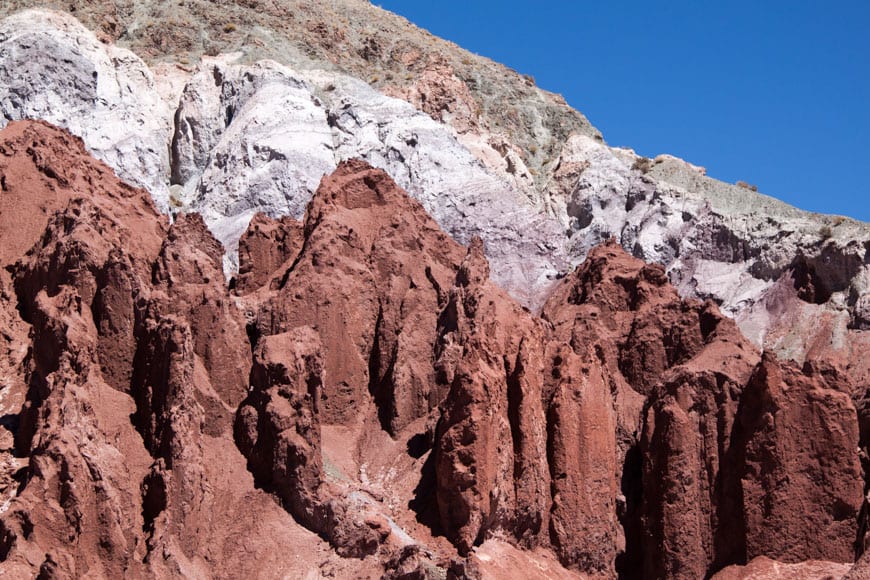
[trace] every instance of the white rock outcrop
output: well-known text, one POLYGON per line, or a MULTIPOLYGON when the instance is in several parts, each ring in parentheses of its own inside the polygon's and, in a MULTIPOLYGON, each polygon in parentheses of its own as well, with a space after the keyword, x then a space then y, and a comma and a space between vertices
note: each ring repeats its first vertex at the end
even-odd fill
POLYGON ((522 300, 533 305, 542 292, 568 264, 560 225, 556 220, 530 206, 528 198, 500 176, 490 171, 459 142, 453 131, 401 100, 383 95, 361 81, 343 75, 321 71, 295 71, 271 61, 248 66, 232 64, 223 59, 207 59, 186 86, 179 105, 172 148, 172 181, 182 188, 181 206, 200 212, 231 253, 253 213, 300 216, 323 175, 330 173, 342 159, 361 158, 389 173, 404 188, 417 198, 444 228, 463 243, 476 234, 485 240, 495 279, 522 300))
MULTIPOLYGON (((845 218, 806 213, 762 194, 708 178, 704 169, 667 155, 645 160, 630 150, 608 147, 593 130, 572 134, 539 174, 533 176, 518 145, 478 124, 471 94, 451 95, 461 81, 448 70, 435 70, 406 97, 424 109, 381 93, 356 78, 295 63, 294 68, 271 61, 236 65, 239 54, 204 58, 194 69, 163 63, 157 67, 158 78, 131 52, 101 43, 69 14, 32 9, 0 20, 0 127, 9 119, 42 118, 81 136, 88 148, 127 181, 148 188, 163 211, 199 211, 227 249, 226 267, 233 269, 237 240, 256 211, 301 218, 307 203, 322 178, 346 158, 362 158, 383 169, 423 204, 443 228, 464 243, 476 234, 484 240, 494 279, 524 303, 535 308, 554 279, 584 258, 593 246, 613 236, 635 256, 664 265, 683 295, 716 300, 755 342, 797 360, 823 352, 857 363, 867 357, 848 350, 867 343, 870 330, 870 225, 845 218)), ((869 361, 866 368, 857 375, 870 377, 869 361)))
POLYGON ((249 67, 230 65, 222 59, 209 59, 203 63, 187 84, 181 96, 172 143, 172 181, 184 191, 176 202, 184 208, 202 213, 210 227, 229 250, 228 265, 234 265, 237 242, 254 213, 261 211, 273 216, 290 215, 301 218, 308 201, 323 176, 336 168, 332 135, 328 124, 326 111, 305 82, 280 65, 265 62, 249 67))
POLYGON ((168 141, 171 112, 157 93, 152 73, 142 60, 128 50, 100 43, 93 33, 68 14, 43 10, 27 10, 0 20, 0 128, 9 121, 27 118, 45 120, 62 127, 82 138, 90 152, 113 168, 123 180, 149 189, 161 209, 168 209, 168 141))
MULTIPOLYGON (((484 240, 494 279, 522 302, 535 307, 540 300, 544 290, 569 264, 562 227, 556 219, 534 207, 527 196, 496 172, 490 170, 457 139, 455 132, 401 100, 384 96, 360 81, 349 77, 339 77, 328 82, 333 89, 328 95, 329 116, 335 139, 337 160, 359 157, 387 171, 404 188, 417 198, 442 227, 463 244, 476 234, 484 240)), ((317 84, 324 87, 322 77, 317 84)))
MULTIPOLYGON (((703 169, 667 155, 646 161, 629 150, 611 148, 591 138, 577 134, 566 142, 545 195, 548 207, 569 227, 571 257, 581 258, 596 244, 612 236, 637 257, 666 265, 672 281, 684 296, 715 299, 726 313, 736 318, 744 333, 755 342, 801 362, 813 349, 837 353, 846 333, 870 329, 867 309, 870 293, 870 225, 846 218, 805 212, 754 191, 709 179, 703 169), (786 332, 784 327, 800 328, 801 332, 786 332)), ((858 361, 852 352, 843 354, 845 360, 858 361)))

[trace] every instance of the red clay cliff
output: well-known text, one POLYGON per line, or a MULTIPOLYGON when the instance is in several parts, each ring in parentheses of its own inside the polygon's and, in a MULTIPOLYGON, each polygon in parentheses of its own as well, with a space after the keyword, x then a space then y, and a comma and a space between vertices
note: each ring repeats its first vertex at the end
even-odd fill
POLYGON ((0 569, 22 577, 261 577, 320 575, 405 578, 526 577, 545 568, 560 577, 659 578, 740 577, 747 570, 844 570, 863 553, 867 389, 833 361, 813 360, 799 367, 758 351, 714 303, 681 299, 662 268, 634 259, 613 242, 600 246, 551 290, 541 313, 530 313, 490 280, 485 244, 475 237, 466 249, 449 237, 387 174, 360 161, 344 162, 320 184, 302 222, 256 215, 240 243, 238 276, 227 283, 221 267, 223 250, 198 215, 160 216, 145 191, 129 187, 86 153, 79 140, 43 122, 17 122, 0 132, 0 360, 5 430, 0 439, 0 569))

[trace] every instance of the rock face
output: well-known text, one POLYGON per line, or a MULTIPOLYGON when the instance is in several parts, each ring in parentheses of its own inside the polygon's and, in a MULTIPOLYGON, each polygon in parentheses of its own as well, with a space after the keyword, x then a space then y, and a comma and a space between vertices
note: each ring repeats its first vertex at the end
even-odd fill
POLYGON ((239 259, 240 265, 235 288, 236 292, 242 295, 252 292, 268 284, 270 288, 276 274, 281 274, 288 269, 302 248, 304 233, 301 223, 289 217, 284 217, 279 220, 275 220, 262 213, 254 215, 247 229, 239 241, 239 259))
POLYGON ((263 492, 258 491, 233 440, 232 426, 238 405, 246 397, 250 352, 241 314, 228 294, 220 267, 222 250, 197 215, 179 218, 171 228, 157 212, 147 192, 124 185, 105 166, 87 156, 80 141, 44 123, 11 123, 2 133, 3 203, 32 204, 17 228, 8 227, 16 212, 3 212, 3 260, 12 272, 11 288, 3 294, 3 336, 29 344, 27 357, 18 357, 18 349, 4 352, 4 411, 16 417, 14 446, 4 446, 4 471, 11 465, 11 480, 4 480, 1 526, 3 570, 17 576, 172 576, 269 577, 279 572, 303 575, 318 561, 302 561, 278 547, 295 544, 327 561, 330 556, 320 540, 300 527, 263 492), (12 266, 11 248, 33 247, 12 266), (239 555, 258 554, 253 561, 239 555))
MULTIPOLYGON (((730 566, 712 577, 716 580, 772 580, 782 578, 791 578, 797 580, 816 580, 820 578, 854 578, 850 573, 851 565, 832 562, 812 561, 803 562, 799 564, 786 564, 764 557, 760 557, 753 560, 746 566, 730 566)), ((852 570, 852 575, 856 571, 852 570)), ((857 578, 862 576, 853 576, 857 578)))
POLYGON ((491 280, 484 240, 474 237, 466 250, 383 171, 361 160, 344 162, 322 181, 301 222, 258 215, 240 240, 240 277, 226 284, 221 267, 223 249, 198 214, 179 214, 170 226, 144 191, 125 185, 85 153, 82 142, 43 122, 13 122, 0 134, 3 208, 24 204, 23 228, 2 227, 5 266, 2 297, 4 409, 16 418, 2 452, 4 508, 0 516, 0 568, 16 575, 97 576, 304 576, 322 568, 342 577, 472 577, 493 572, 492 553, 513 560, 517 576, 536 568, 554 576, 697 578, 766 557, 803 571, 811 561, 852 562, 861 519, 864 479, 858 449, 865 444, 863 395, 835 365, 818 362, 797 366, 760 353, 712 303, 681 299, 662 268, 629 256, 613 241, 593 249, 582 266, 558 282, 538 315, 524 308, 491 280))
POLYGON ((437 428, 434 453, 438 504, 443 527, 461 553, 467 553, 489 533, 502 529, 531 544, 541 532, 546 531, 550 476, 541 458, 546 455, 546 436, 542 398, 542 362, 540 353, 543 342, 542 326, 489 281, 489 267, 483 252, 483 243, 475 238, 459 269, 446 306, 439 319, 438 368, 439 380, 449 387, 437 428))
MULTIPOLYGON (((96 28, 100 39, 67 14, 32 10, 0 20, 0 230, 0 572, 22 577, 525 577, 680 578, 839 574, 861 577, 867 567, 870 344, 870 237, 866 223, 805 213, 761 195, 707 178, 703 169, 665 155, 651 161, 608 146, 582 116, 514 72, 441 43, 365 2, 186 3, 184 23, 177 6, 74 1, 63 4, 96 28), (129 44, 155 60, 181 55, 199 62, 146 64, 109 39, 129 44), (339 24, 348 14, 380 25, 368 32, 339 24), (243 31, 253 40, 238 54, 202 57, 242 44, 243 31)), ((0 13, 29 3, 13 0, 0 13)))
POLYGON ((867 339, 863 322, 863 296, 868 295, 868 226, 843 217, 808 214, 769 197, 707 178, 702 169, 666 155, 647 161, 628 150, 613 149, 584 135, 576 135, 566 141, 545 197, 569 229, 571 255, 580 256, 602 241, 614 236, 625 249, 641 259, 666 265, 670 279, 683 295, 715 300, 729 316, 735 317, 742 331, 756 344, 799 362, 821 356, 838 358, 865 378, 867 371, 862 355, 867 339))
POLYGON ((223 243, 232 249, 255 211, 262 211, 274 217, 285 215, 300 218, 309 199, 323 175, 332 171, 336 165, 331 131, 327 122, 327 112, 304 81, 276 64, 266 63, 249 68, 223 65, 219 61, 203 67, 187 82, 176 113, 176 127, 172 139, 172 183, 186 187, 180 203, 191 205, 201 212, 223 243))
POLYGON ((372 396, 384 428, 394 434, 429 413, 444 395, 434 390, 433 354, 439 305, 462 255, 461 246, 444 234, 418 203, 408 198, 385 173, 359 161, 343 163, 333 175, 324 180, 305 217, 303 250, 286 270, 276 272, 280 279, 276 291, 250 295, 255 337, 279 334, 299 326, 312 326, 321 333, 325 372, 323 414, 327 422, 350 423, 363 409, 363 404, 372 396))
POLYGON ((593 249, 586 263, 554 290, 543 309, 548 331, 489 284, 480 244, 473 244, 459 271, 441 320, 443 349, 439 358, 440 378, 451 385, 436 432, 435 457, 438 504, 445 532, 463 554, 492 534, 509 533, 522 545, 550 545, 564 564, 594 574, 648 577, 703 577, 726 565, 764 554, 789 563, 813 559, 850 561, 855 528, 839 533, 841 522, 855 524, 862 502, 863 477, 858 463, 856 417, 848 383, 834 369, 798 369, 760 354, 711 303, 681 301, 661 268, 632 259, 614 244, 593 249), (816 524, 789 531, 788 515, 803 512, 788 502, 809 502, 819 507, 816 524), (777 443, 778 431, 787 432, 791 413, 799 414, 808 448, 777 443), (806 479, 779 475, 793 456, 814 475, 806 479), (757 400, 758 391, 787 390, 789 402, 772 402, 769 410, 757 400), (822 530, 831 543, 812 541, 810 530, 822 530), (816 464, 821 456, 838 458, 837 466, 816 464), (547 457, 547 469, 542 471, 540 457, 547 457))
POLYGON ((242 451, 248 458, 251 471, 266 486, 276 490, 295 517, 310 527, 324 529, 323 515, 320 508, 318 494, 323 477, 319 410, 323 376, 323 367, 318 334, 309 327, 301 327, 294 331, 263 338, 257 348, 252 376, 253 391, 239 410, 236 427, 236 438, 242 451))
POLYGON ((762 363, 755 371, 744 394, 735 438, 743 449, 740 457, 744 520, 746 527, 747 557, 767 555, 786 562, 797 562, 806 558, 845 561, 852 560, 855 534, 853 522, 862 502, 861 466, 854 453, 858 440, 855 408, 850 397, 851 387, 848 380, 832 368, 821 368, 808 364, 799 371, 793 364, 781 365, 767 353, 762 363), (806 502, 826 507, 807 517, 792 521, 790 517, 806 502), (789 466, 797 463, 811 468, 795 471, 789 466), (809 530, 824 530, 820 534, 809 530))
MULTIPOLYGON (((647 573, 666 577, 694 577, 710 569, 764 555, 790 564, 809 559, 852 561, 854 530, 838 531, 842 521, 854 522, 862 501, 862 487, 858 457, 852 451, 858 438, 851 418, 855 412, 848 394, 812 369, 799 370, 766 355, 742 389, 733 371, 698 376, 680 376, 660 393, 648 413, 643 442, 645 480, 653 481, 652 493, 644 497, 644 527, 653 531, 652 541, 645 547, 647 573), (802 464, 824 461, 813 456, 840 457, 837 465, 811 470, 808 480, 790 471, 786 477, 781 463, 799 455, 802 464), (788 507, 789 501, 811 501, 825 508, 815 513, 816 523, 808 527, 804 519, 793 529, 787 520, 801 509, 788 507), (778 433, 788 429, 790 413, 804 414, 801 437, 789 437, 788 449, 777 442, 778 433), (793 402, 782 405, 778 387, 786 391, 793 402), (809 530, 827 529, 821 536, 805 533, 809 530), (800 449, 804 440, 813 450, 800 449), (697 386, 708 385, 706 394, 697 386)), ((722 368, 746 365, 734 358, 722 368)))
MULTIPOLYGON (((363 2, 347 0, 331 8, 303 0, 251 9, 247 4, 195 0, 182 12, 148 2, 131 11, 106 2, 38 3, 76 11, 105 40, 113 38, 156 60, 181 59, 156 65, 157 79, 131 52, 101 43, 67 15, 36 10, 7 18, 3 26, 0 65, 14 72, 0 88, 0 106, 6 118, 41 117, 69 128, 126 180, 149 187, 160 210, 199 212, 227 250, 224 265, 229 272, 237 269, 237 243, 254 213, 299 219, 318 182, 343 160, 360 157, 385 170, 424 205, 441 227, 463 244, 477 234, 484 240, 495 280, 523 304, 538 310, 556 278, 581 261, 595 245, 614 236, 635 257, 662 264, 683 296, 715 300, 755 344, 798 362, 835 357, 864 383, 870 376, 870 367, 861 353, 870 345, 867 338, 870 234, 865 224, 839 217, 808 214, 744 188, 708 179, 703 169, 664 154, 650 161, 629 150, 608 147, 582 115, 520 75, 426 35, 401 19, 363 2), (240 50, 228 55, 189 60, 220 52, 219 47, 240 50), (369 27, 337 25, 349 17, 369 27)), ((17 0, 0 9, 10 11, 30 3, 17 0)))
MULTIPOLYGON (((414 90, 421 73, 447 67, 469 88, 478 122, 489 133, 508 136, 522 151, 530 151, 533 144, 538 149, 533 156, 533 167, 538 170, 571 132, 599 135, 582 114, 570 108, 561 97, 537 88, 531 79, 490 60, 477 56, 412 25, 406 20, 365 1, 349 0, 327 4, 311 0, 289 0, 278 3, 257 3, 214 0, 191 0, 182 5, 149 2, 121 5, 105 0, 10 0, 0 7, 0 16, 14 13, 26 7, 38 6, 71 12, 106 41, 114 40, 150 61, 196 62, 205 54, 237 53, 245 64, 271 59, 298 69, 342 70, 377 87, 414 90)), ((450 120, 461 121, 466 115, 456 115, 450 120)), ((546 176, 541 172, 537 179, 546 183, 546 176)))
POLYGON ((43 119, 65 128, 83 139, 90 152, 113 168, 125 181, 149 189, 160 211, 168 211, 168 194, 166 175, 169 161, 167 147, 172 111, 158 95, 153 75, 146 65, 131 52, 114 46, 101 44, 93 34, 70 15, 58 12, 26 11, 4 19, 0 26, 0 128, 13 119, 43 119))
POLYGON ((320 71, 296 71, 272 62, 240 67, 217 59, 206 62, 188 82, 178 107, 173 145, 173 182, 183 187, 182 201, 203 216, 231 254, 254 212, 263 212, 272 217, 289 216, 299 219, 324 174, 331 173, 342 160, 360 158, 384 170, 418 199, 444 230, 463 243, 476 234, 488 240, 490 257, 495 265, 494 278, 530 304, 566 264, 558 223, 534 210, 525 196, 497 173, 486 170, 447 128, 400 100, 384 96, 356 79, 320 71))

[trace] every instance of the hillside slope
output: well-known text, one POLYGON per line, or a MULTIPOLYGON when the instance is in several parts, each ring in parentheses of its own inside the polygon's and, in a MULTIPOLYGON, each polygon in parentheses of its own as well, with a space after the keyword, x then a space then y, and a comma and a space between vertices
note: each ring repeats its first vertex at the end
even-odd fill
MULTIPOLYGON (((0 105, 6 118, 43 117, 84 137, 87 147, 132 183, 148 187, 160 207, 198 210, 228 250, 226 266, 235 269, 235 243, 255 212, 298 217, 322 177, 344 159, 360 157, 388 172, 435 216, 441 226, 464 243, 477 234, 486 241, 495 280, 532 309, 540 307, 542 295, 597 244, 612 237, 637 258, 663 264, 682 295, 714 299, 756 344, 798 361, 821 356, 838 358, 862 379, 870 376, 863 352, 870 319, 870 227, 846 218, 806 213, 752 191, 706 178, 702 169, 665 155, 648 161, 628 150, 609 148, 582 115, 512 71, 440 40, 367 2, 195 2, 177 3, 63 2, 103 37, 135 50, 152 64, 150 72, 135 56, 99 42, 67 16, 36 13, 15 17, 0 27, 0 61, 11 71, 27 70, 33 82, 20 84, 21 73, 2 76, 0 105), (80 55, 63 67, 55 66, 64 50, 80 55), (407 99, 416 110, 387 95, 407 99)), ((7 12, 44 2, 11 2, 3 6, 7 12)))
POLYGON ((92 577, 648 578, 853 576, 867 569, 870 348, 870 224, 801 211, 769 197, 706 177, 703 169, 666 155, 649 160, 608 144, 581 114, 512 70, 464 51, 364 1, 9 1, 0 6, 0 569, 17 576, 92 577))

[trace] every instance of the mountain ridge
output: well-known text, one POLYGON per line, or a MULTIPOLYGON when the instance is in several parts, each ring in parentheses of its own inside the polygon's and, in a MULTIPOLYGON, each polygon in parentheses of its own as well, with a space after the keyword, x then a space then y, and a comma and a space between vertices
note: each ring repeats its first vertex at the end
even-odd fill
MULTIPOLYGON (((648 161, 625 149, 609 148, 588 123, 517 75, 486 60, 474 84, 457 76, 466 53, 413 27, 372 53, 367 47, 404 21, 390 16, 382 29, 367 22, 382 12, 364 2, 333 3, 333 8, 362 15, 333 46, 317 44, 323 35, 317 18, 332 19, 333 11, 320 14, 301 2, 264 11, 299 9, 280 29, 312 54, 289 51, 284 62, 301 63, 298 70, 269 60, 245 66, 243 53, 205 57, 194 66, 164 61, 151 71, 133 55, 110 58, 107 52, 122 50, 102 44, 66 14, 33 12, 7 20, 2 44, 9 66, 31 70, 39 85, 0 84, 6 119, 39 115, 81 134, 90 149, 133 183, 148 186, 163 211, 197 210, 227 249, 225 268, 235 270, 237 240, 256 211, 298 218, 322 176, 345 159, 360 157, 386 170, 424 204, 446 230, 464 244, 477 234, 485 240, 495 280, 530 308, 539 308, 541 296, 595 245, 614 237, 634 256, 663 264, 682 295, 715 299, 755 343, 801 362, 814 346, 829 342, 831 351, 867 377, 870 367, 837 337, 870 327, 870 227, 851 219, 806 213, 750 190, 708 179, 703 169, 666 155, 648 161), (76 74, 95 76, 90 91, 104 91, 99 100, 70 90, 70 79, 49 60, 18 52, 21 35, 45 52, 71 50, 70 44, 90 47, 76 62, 76 74), (381 94, 365 81, 334 70, 345 60, 357 68, 409 70, 397 85, 381 94), (822 277, 831 286, 807 301, 800 281, 822 277), (100 118, 144 132, 141 140, 115 135, 100 118), (787 325, 782 316, 783 299, 794 305, 787 325), (122 94, 113 91, 118 81, 137 88, 122 94), (447 57, 423 51, 448 45, 447 57), (542 148, 557 153, 540 165, 542 148), (796 324, 811 336, 787 332, 796 324)), ((174 54, 175 44, 162 45, 136 27, 129 32, 122 25, 115 33, 150 47, 152 55, 174 54)), ((217 25, 224 13, 206 13, 206 1, 193 13, 228 43, 243 41, 217 25)), ((121 22, 178 6, 113 5, 121 22)), ((109 3, 89 4, 74 13, 103 20, 109 3)), ((232 3, 234 14, 257 12, 250 5, 232 3)), ((204 49, 206 36, 184 49, 204 49)))

